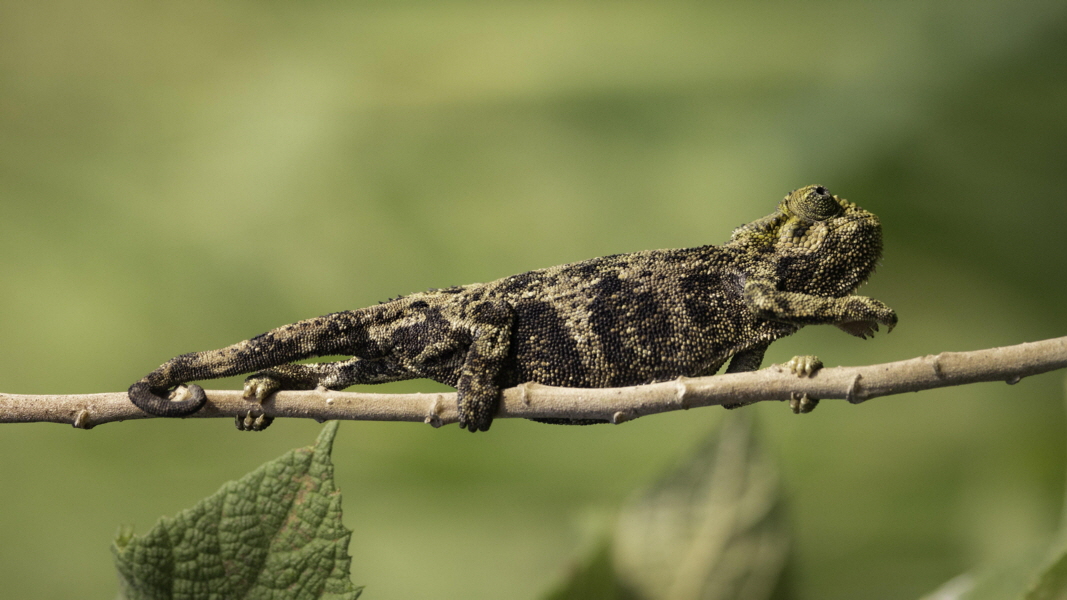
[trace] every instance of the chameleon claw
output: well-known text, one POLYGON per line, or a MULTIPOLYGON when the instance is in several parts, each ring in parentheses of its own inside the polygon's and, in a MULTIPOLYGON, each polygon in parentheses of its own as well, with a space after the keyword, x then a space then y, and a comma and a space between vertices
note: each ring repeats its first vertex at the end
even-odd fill
POLYGON ((489 427, 489 424, 481 424, 476 420, 469 421, 461 419, 459 423, 461 430, 466 430, 474 433, 480 431, 488 431, 489 427))
POLYGON ((824 366, 822 362, 818 357, 811 355, 795 356, 786 363, 791 373, 800 377, 810 377, 824 366))
POLYGON ((261 431, 267 428, 273 422, 274 418, 263 414, 254 417, 251 408, 242 419, 241 415, 235 416, 235 426, 240 431, 261 431))
POLYGON ((812 412, 819 403, 819 399, 809 397, 806 393, 802 394, 792 393, 790 400, 790 408, 794 414, 804 414, 812 412))
POLYGON ((261 375, 252 375, 247 378, 244 384, 242 396, 247 400, 254 400, 262 404, 270 395, 280 390, 282 386, 278 380, 272 377, 261 375))

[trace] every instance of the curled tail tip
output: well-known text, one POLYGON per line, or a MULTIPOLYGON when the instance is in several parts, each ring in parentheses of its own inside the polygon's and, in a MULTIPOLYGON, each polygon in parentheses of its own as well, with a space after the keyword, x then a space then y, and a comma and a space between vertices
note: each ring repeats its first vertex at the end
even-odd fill
POLYGON ((188 384, 185 399, 174 401, 158 393, 167 394, 167 390, 163 388, 153 389, 148 382, 142 380, 131 385, 128 391, 128 397, 132 403, 144 412, 155 416, 168 417, 184 417, 196 413, 203 407, 207 400, 204 390, 196 384, 188 384))

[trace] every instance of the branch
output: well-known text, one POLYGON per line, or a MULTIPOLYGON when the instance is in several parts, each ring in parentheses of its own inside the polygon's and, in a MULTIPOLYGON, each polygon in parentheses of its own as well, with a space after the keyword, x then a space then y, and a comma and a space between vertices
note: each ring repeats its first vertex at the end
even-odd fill
MULTIPOLYGON (((650 414, 710 405, 747 404, 770 400, 784 401, 799 393, 822 399, 846 399, 854 405, 876 397, 977 382, 1004 381, 1012 385, 1025 377, 1067 367, 1067 337, 970 352, 947 352, 902 361, 859 367, 823 368, 807 379, 796 376, 779 364, 757 371, 677 380, 634 387, 589 389, 563 388, 527 383, 504 391, 497 418, 597 419, 620 423, 650 414)), ((189 418, 244 417, 252 407, 254 414, 296 418, 423 422, 437 427, 458 421, 455 393, 395 394, 340 392, 319 389, 311 391, 281 391, 258 407, 243 398, 240 391, 208 390, 206 407, 189 418)), ((125 392, 76 395, 24 395, 0 394, 0 423, 27 422, 67 423, 84 430, 103 423, 152 417, 131 404, 125 392)))

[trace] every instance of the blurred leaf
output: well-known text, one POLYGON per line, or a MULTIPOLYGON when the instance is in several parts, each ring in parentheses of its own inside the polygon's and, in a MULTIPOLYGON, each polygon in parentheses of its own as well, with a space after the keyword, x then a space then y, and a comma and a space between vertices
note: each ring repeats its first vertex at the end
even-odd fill
POLYGON ((580 565, 562 585, 544 596, 544 600, 639 600, 639 598, 622 587, 615 575, 611 557, 611 545, 608 540, 597 546, 584 564, 580 565))
POLYGON ((623 509, 618 522, 614 547, 615 568, 621 580, 642 597, 651 600, 763 600, 783 597, 783 574, 788 559, 789 541, 783 516, 777 468, 759 449, 749 414, 734 413, 725 418, 717 437, 708 440, 687 462, 623 509))
POLYGON ((954 578, 920 600, 962 600, 974 587, 975 583, 973 574, 964 574, 954 578))
POLYGON ((782 513, 777 470, 758 447, 749 415, 734 412, 725 418, 717 434, 709 437, 687 461, 649 489, 640 493, 622 508, 614 533, 614 541, 601 544, 560 588, 545 596, 546 600, 590 599, 603 600, 769 600, 786 598, 783 575, 788 557, 788 538, 782 513))
POLYGON ((1067 600, 1067 524, 1066 520, 1060 527, 1060 531, 1047 550, 1034 549, 1017 556, 1011 561, 982 570, 961 575, 951 580, 920 600, 1067 600))
POLYGON ((1057 542, 1050 559, 1043 558, 1045 553, 1036 550, 1023 553, 1014 560, 1006 563, 964 574, 954 578, 921 600, 1054 600, 1067 599, 1067 549, 1057 542))
POLYGON ((1067 600, 1067 549, 1061 545, 1055 557, 1036 579, 1023 598, 1025 600, 1067 600))
POLYGON ((921 600, 1019 600, 1033 570, 1031 561, 1020 562, 962 574, 950 580, 933 592, 921 598, 921 600))
POLYGON ((341 524, 341 493, 335 489, 330 454, 338 423, 325 425, 314 447, 299 448, 263 465, 237 481, 227 482, 218 492, 172 518, 164 518, 144 536, 139 537, 120 531, 112 548, 123 591, 128 600, 163 598, 184 600, 229 598, 314 599, 356 599, 362 591, 349 581, 350 558, 347 549, 351 533, 341 524))

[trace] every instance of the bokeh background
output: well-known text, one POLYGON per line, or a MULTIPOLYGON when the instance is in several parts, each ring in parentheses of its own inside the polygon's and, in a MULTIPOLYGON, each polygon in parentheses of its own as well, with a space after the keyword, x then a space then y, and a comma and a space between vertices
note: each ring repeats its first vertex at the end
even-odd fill
MULTIPOLYGON (((809 328, 772 346, 766 363, 815 352, 829 365, 871 363, 1055 337, 1065 334, 1067 174, 1067 5, 1061 1, 885 2, 530 2, 526 1, 338 2, 6 0, 0 10, 0 391, 14 393, 118 392, 174 354, 226 345, 278 325, 427 288, 467 283, 610 253, 725 242, 734 227, 767 214, 788 190, 818 182, 881 216, 887 245, 883 265, 864 291, 894 306, 901 320, 894 333, 863 342, 832 328, 809 328)), ((1010 386, 992 383, 879 399, 857 407, 831 400, 801 418, 776 402, 754 406, 768 448, 780 462, 793 524, 797 599, 916 598, 970 567, 1001 561, 1050 538, 1059 524, 1065 473, 1063 375, 1053 373, 1010 386)), ((505 420, 483 435, 411 424, 344 423, 333 456, 352 542, 353 577, 373 600, 428 598, 536 598, 599 538, 622 499, 687 453, 722 418, 720 409, 701 409, 610 427, 568 428, 505 420)), ((106 425, 88 432, 51 424, 0 426, 0 582, 10 598, 111 598, 117 589, 108 546, 118 526, 131 523, 140 532, 270 458, 315 439, 315 422, 280 421, 263 434, 238 434, 230 422, 153 420, 106 425)), ((444 390, 431 382, 404 382, 386 390, 444 390)))

